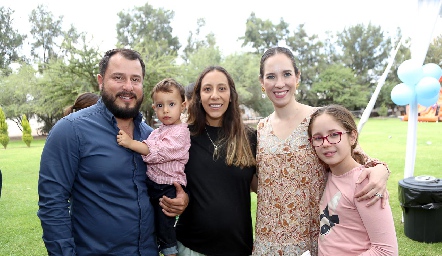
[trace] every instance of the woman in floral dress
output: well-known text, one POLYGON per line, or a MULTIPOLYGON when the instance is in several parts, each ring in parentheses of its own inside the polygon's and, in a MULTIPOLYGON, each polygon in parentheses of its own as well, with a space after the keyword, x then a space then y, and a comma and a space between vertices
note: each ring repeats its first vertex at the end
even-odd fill
MULTIPOLYGON (((257 167, 258 178, 257 217, 255 231, 255 238, 253 255, 301 255, 308 251, 313 255, 317 255, 317 241, 319 233, 319 204, 325 185, 327 168, 318 158, 308 140, 307 130, 311 116, 318 108, 299 103, 296 99, 296 91, 300 78, 300 72, 296 66, 292 52, 288 48, 276 47, 267 50, 261 58, 260 69, 260 81, 263 91, 272 102, 274 107, 274 112, 259 122, 258 127, 257 167)), ((386 188, 389 172, 387 167, 376 160, 367 158, 359 147, 358 152, 364 155, 368 172, 362 173, 359 182, 369 176, 369 184, 356 196, 361 200, 368 200, 367 206, 374 204, 378 199, 387 200, 386 188), (377 193, 384 194, 384 199, 373 195, 377 193)))

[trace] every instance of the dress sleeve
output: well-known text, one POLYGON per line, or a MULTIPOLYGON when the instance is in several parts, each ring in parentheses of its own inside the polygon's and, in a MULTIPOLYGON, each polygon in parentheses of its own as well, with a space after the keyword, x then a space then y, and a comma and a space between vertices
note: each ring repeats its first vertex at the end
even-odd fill
POLYGON ((61 118, 56 124, 48 135, 41 157, 38 185, 39 201, 39 209, 37 214, 40 219, 43 232, 43 239, 49 255, 75 255, 75 245, 72 233, 71 220, 69 210, 69 200, 79 160, 79 143, 74 130, 69 121, 61 118))

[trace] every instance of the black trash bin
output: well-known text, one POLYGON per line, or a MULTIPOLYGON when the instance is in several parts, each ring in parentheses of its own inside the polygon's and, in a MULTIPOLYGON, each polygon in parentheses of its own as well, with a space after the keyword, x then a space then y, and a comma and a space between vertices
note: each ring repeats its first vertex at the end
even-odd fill
POLYGON ((430 243, 442 242, 442 180, 431 176, 418 176, 416 177, 410 177, 399 181, 399 189, 398 194, 401 207, 402 207, 404 220, 404 232, 406 236, 415 241, 430 243))

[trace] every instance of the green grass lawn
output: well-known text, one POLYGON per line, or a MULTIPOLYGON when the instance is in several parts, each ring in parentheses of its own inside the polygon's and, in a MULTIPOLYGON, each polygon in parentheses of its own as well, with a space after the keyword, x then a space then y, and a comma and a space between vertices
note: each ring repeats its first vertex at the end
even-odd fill
MULTIPOLYGON (((12 140, 6 150, 0 147, 0 168, 3 174, 3 183, 2 196, 0 200, 0 255, 47 255, 46 251, 41 238, 42 233, 40 223, 36 214, 38 207, 37 183, 40 158, 44 143, 44 139, 35 139, 29 148, 20 140, 12 140)), ((390 195, 390 202, 393 212, 399 246, 399 255, 413 255, 438 256, 442 255, 442 242, 430 244, 413 241, 404 235, 403 226, 401 222, 402 211, 398 199, 398 181, 404 178, 405 153, 408 124, 397 119, 370 119, 364 126, 359 140, 362 147, 366 153, 372 157, 377 158, 388 163, 392 173, 389 179, 388 188, 390 195)), ((442 179, 442 138, 439 134, 442 130, 440 123, 418 123, 417 134, 417 149, 414 175, 431 175, 442 179)), ((252 210, 254 219, 256 208, 256 197, 253 193, 252 198, 253 203, 252 210)))

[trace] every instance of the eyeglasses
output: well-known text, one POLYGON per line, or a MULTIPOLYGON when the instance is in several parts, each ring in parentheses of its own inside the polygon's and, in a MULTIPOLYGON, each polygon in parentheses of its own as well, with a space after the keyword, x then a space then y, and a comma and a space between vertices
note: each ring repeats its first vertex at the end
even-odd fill
POLYGON ((342 134, 349 133, 348 131, 343 131, 345 132, 334 132, 326 136, 315 136, 311 138, 309 138, 309 140, 314 147, 321 147, 326 139, 330 144, 336 144, 340 142, 342 134))

